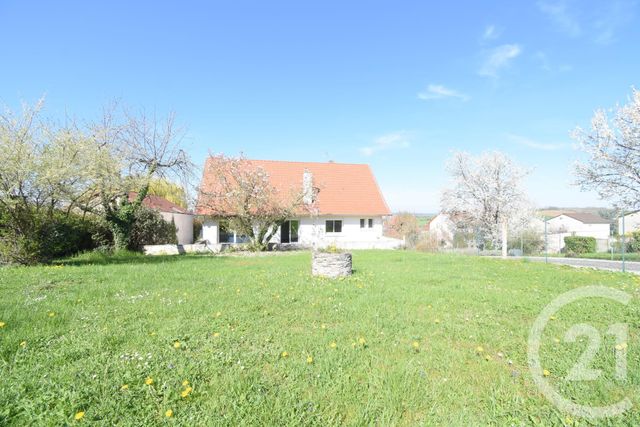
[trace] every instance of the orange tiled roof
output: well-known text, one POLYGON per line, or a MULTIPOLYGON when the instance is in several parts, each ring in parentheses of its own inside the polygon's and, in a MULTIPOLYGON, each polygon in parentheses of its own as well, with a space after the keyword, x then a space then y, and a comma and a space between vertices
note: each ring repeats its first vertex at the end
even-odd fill
MULTIPOLYGON (((316 207, 320 215, 366 215, 370 216, 387 215, 391 213, 386 203, 370 168, 367 164, 346 164, 330 162, 325 163, 260 160, 247 160, 251 167, 260 167, 268 174, 271 184, 281 193, 290 192, 292 188, 301 188, 304 170, 311 172, 313 179, 313 186, 319 189, 316 201, 316 207)), ((204 193, 215 187, 214 177, 207 172, 210 168, 211 157, 206 162, 201 188, 204 193)), ((213 212, 199 202, 196 208, 196 215, 207 215, 213 212)), ((201 193, 198 202, 202 201, 201 193)))
MULTIPOLYGON (((184 214, 189 214, 189 211, 176 204, 171 202, 166 199, 159 196, 151 195, 147 195, 143 201, 143 205, 148 208, 161 212, 179 213, 184 214)), ((130 192, 128 196, 129 201, 133 201, 137 196, 138 192, 130 192)))

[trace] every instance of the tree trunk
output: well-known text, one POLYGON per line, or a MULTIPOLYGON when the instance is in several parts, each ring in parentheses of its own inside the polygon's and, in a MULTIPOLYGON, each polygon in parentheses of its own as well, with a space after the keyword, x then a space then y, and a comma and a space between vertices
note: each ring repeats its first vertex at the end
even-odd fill
POLYGON ((503 258, 507 258, 508 254, 507 250, 508 248, 508 235, 507 226, 506 222, 503 222, 502 225, 502 256, 503 258))

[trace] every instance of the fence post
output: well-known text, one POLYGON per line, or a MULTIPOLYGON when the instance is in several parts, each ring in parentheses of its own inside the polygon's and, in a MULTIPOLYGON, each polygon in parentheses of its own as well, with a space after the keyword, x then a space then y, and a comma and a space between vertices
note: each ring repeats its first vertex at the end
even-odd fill
POLYGON ((545 217, 544 224, 545 242, 545 263, 548 263, 548 243, 547 224, 547 220, 545 217))
POLYGON ((625 259, 626 248, 625 229, 625 217, 624 210, 622 210, 622 272, 626 272, 625 259))

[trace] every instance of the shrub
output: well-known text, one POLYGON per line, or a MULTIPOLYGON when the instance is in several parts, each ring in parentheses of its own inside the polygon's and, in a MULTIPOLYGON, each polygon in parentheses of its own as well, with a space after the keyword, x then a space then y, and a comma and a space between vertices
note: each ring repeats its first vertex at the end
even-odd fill
POLYGON ((640 252, 640 230, 638 231, 634 231, 630 233, 630 239, 627 245, 627 251, 630 252, 640 252))
POLYGON ((542 252, 544 248, 544 239, 542 235, 538 232, 534 230, 524 230, 518 235, 514 237, 508 241, 508 247, 514 249, 518 249, 518 250, 522 248, 523 254, 536 254, 542 252))
POLYGON ((573 255, 589 253, 596 253, 596 240, 594 237, 578 236, 567 236, 564 238, 565 246, 564 250, 566 254, 570 256, 573 255))
POLYGON ((136 211, 135 220, 131 233, 131 237, 130 244, 128 249, 137 251, 141 251, 144 245, 169 244, 177 244, 176 228, 174 222, 167 223, 157 211, 142 206, 136 211))

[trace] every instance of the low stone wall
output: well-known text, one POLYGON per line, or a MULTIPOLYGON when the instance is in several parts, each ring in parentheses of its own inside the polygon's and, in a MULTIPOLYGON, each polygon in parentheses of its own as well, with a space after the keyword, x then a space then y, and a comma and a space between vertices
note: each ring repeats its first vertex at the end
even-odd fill
POLYGON ((165 245, 147 245, 143 247, 144 255, 175 255, 191 253, 215 253, 220 252, 220 245, 191 244, 189 245, 176 245, 169 244, 165 245))
POLYGON ((312 255, 312 275, 333 278, 348 276, 352 274, 352 253, 334 253, 314 252, 312 255))

